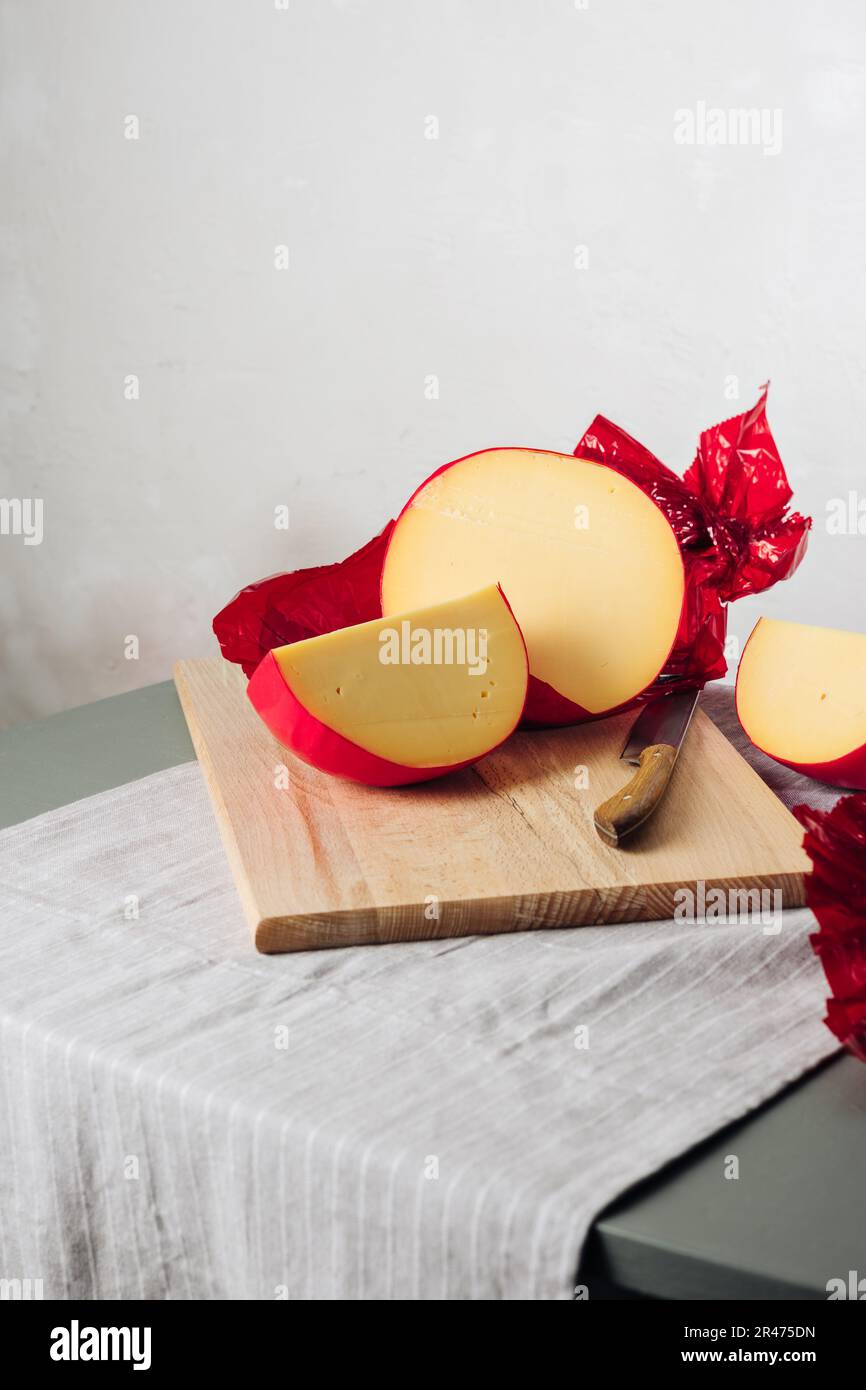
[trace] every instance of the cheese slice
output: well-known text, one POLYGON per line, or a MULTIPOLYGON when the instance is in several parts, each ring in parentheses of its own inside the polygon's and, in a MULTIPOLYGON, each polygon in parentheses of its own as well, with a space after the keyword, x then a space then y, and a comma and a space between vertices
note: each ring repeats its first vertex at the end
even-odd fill
POLYGON ((447 598, 485 583, 500 582, 527 641, 531 674, 590 714, 602 713, 632 698, 657 677, 674 643, 683 602, 684 572, 678 542, 664 514, 635 484, 602 464, 555 453, 516 448, 487 450, 459 460, 436 473, 418 489, 396 523, 383 568, 382 603, 385 614, 447 598))
POLYGON ((772 757, 795 766, 833 763, 863 749, 866 744, 866 634, 761 618, 751 634, 740 661, 737 680, 737 713, 750 740, 772 757))
POLYGON ((312 718, 372 755, 409 768, 447 768, 476 759, 502 742, 517 725, 523 709, 528 679, 526 652, 520 630, 500 589, 494 586, 421 609, 357 625, 276 649, 272 653, 289 690, 312 718))

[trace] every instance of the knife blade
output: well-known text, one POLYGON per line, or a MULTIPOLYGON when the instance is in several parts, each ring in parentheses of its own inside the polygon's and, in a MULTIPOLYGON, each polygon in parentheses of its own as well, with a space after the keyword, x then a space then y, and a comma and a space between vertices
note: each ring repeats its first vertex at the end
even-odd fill
POLYGON ((629 782, 594 811, 594 823, 598 833, 608 844, 617 845, 649 818, 664 794, 701 693, 701 688, 662 694, 646 704, 633 724, 620 758, 638 769, 629 782))

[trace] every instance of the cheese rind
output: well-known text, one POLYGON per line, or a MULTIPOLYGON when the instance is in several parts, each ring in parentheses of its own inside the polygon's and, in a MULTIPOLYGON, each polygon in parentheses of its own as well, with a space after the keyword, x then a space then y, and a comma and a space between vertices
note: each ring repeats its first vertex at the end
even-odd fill
POLYGON ((382 604, 384 614, 432 602, 484 583, 501 582, 527 643, 531 674, 585 714, 598 715, 623 704, 645 689, 659 673, 674 643, 684 597, 684 570, 678 542, 664 514, 634 483, 602 464, 555 453, 525 449, 494 449, 467 456, 439 470, 416 491, 395 524, 383 567, 382 604))
POLYGON ((274 735, 299 755, 320 769, 378 785, 393 785, 437 776, 477 760, 504 740, 519 722, 526 694, 528 672, 524 641, 505 598, 496 585, 423 610, 376 620, 273 650, 257 670, 249 685, 249 697, 274 735))
POLYGON ((755 746, 781 763, 838 786, 866 789, 866 634, 763 618, 758 621, 746 645, 738 669, 736 692, 737 714, 746 733, 755 746))

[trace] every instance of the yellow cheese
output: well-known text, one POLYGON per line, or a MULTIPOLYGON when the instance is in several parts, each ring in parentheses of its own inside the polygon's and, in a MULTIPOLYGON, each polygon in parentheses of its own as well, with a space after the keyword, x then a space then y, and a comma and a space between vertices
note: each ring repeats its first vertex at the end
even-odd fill
POLYGON ((521 717, 527 682, 526 654, 520 630, 496 585, 422 609, 368 622, 276 649, 274 655, 284 679, 301 704, 322 723, 370 753, 411 768, 449 766, 481 756, 506 738, 521 717))
POLYGON ((388 613, 446 598, 485 583, 500 582, 526 639, 531 673, 591 713, 600 713, 633 697, 656 677, 673 645, 682 607, 684 575, 678 543, 664 515, 637 486, 605 466, 570 456, 522 449, 495 449, 472 455, 433 476, 413 497, 396 525, 383 569, 383 612, 388 613))
POLYGON ((752 742, 772 756, 795 764, 829 763, 866 744, 866 635, 852 632, 763 618, 758 622, 743 652, 737 678, 737 710, 741 721, 752 742))

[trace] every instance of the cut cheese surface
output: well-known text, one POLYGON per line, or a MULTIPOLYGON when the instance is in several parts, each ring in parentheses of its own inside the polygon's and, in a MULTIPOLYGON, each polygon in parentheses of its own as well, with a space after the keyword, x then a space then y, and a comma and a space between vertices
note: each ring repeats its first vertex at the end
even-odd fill
POLYGON ((382 601, 385 614, 431 603, 486 583, 501 583, 524 635, 532 674, 590 713, 603 713, 641 692, 659 673, 675 640, 683 600, 684 574, 678 542, 664 514, 636 485, 604 465, 566 455, 523 449, 494 449, 471 455, 439 471, 418 490, 397 521, 383 568, 382 601))
POLYGON ((762 618, 754 629, 743 652, 737 676, 737 713, 748 736, 759 748, 774 757, 795 764, 821 764, 835 761, 866 745, 866 635, 846 631, 762 618))
POLYGON ((300 703, 316 720, 371 754, 411 768, 445 767, 476 759, 502 742, 517 724, 522 711, 528 679, 526 653, 520 630, 498 586, 490 585, 480 591, 421 609, 368 622, 276 649, 273 654, 287 685, 300 703))

